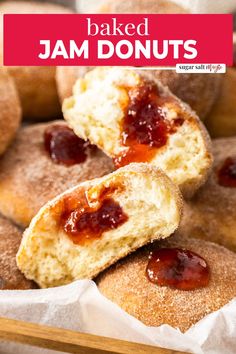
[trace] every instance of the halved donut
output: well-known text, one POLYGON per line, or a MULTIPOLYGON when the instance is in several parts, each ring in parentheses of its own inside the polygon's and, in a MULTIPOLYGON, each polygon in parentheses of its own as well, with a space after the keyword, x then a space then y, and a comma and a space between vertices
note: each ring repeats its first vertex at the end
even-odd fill
POLYGON ((63 112, 65 118, 78 136, 89 140, 100 148, 109 156, 113 158, 117 168, 133 162, 147 162, 161 168, 175 183, 179 185, 184 195, 190 197, 205 181, 212 163, 212 158, 210 150, 210 142, 208 134, 199 119, 189 106, 183 103, 158 81, 153 79, 149 74, 132 69, 112 67, 107 68, 98 68, 86 74, 84 78, 79 79, 74 87, 74 93, 72 97, 65 100, 63 106, 63 112))
POLYGON ((29 227, 25 232, 17 257, 17 263, 19 268, 25 275, 29 279, 35 280, 41 287, 49 287, 62 285, 83 278, 92 278, 111 264, 150 241, 167 237, 172 234, 179 224, 181 211, 181 199, 178 188, 173 184, 165 174, 156 168, 145 164, 132 164, 99 179, 85 182, 59 196, 44 206, 32 221, 29 227))

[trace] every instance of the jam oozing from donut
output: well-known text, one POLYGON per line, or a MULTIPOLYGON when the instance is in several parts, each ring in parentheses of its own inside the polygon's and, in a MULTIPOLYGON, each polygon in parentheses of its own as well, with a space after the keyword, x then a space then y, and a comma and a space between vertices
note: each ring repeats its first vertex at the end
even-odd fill
POLYGON ((224 163, 218 172, 218 182, 221 186, 233 188, 236 188, 236 158, 234 158, 228 157, 224 162, 224 163))
POLYGON ((87 150, 90 144, 81 139, 74 134, 73 130, 66 126, 57 124, 59 125, 53 125, 47 128, 44 133, 44 142, 45 148, 51 158, 55 163, 62 164, 69 166, 85 162, 87 155, 87 150))
POLYGON ((146 273, 149 280, 153 283, 160 286, 166 286, 181 290, 192 290, 204 287, 208 285, 210 277, 209 267, 204 259, 195 253, 188 250, 176 248, 160 248, 151 253, 149 262, 147 266, 146 273))
POLYGON ((122 124, 122 145, 128 148, 113 160, 117 168, 128 164, 131 162, 146 162, 151 160, 155 155, 155 150, 165 145, 166 145, 169 135, 175 132, 177 128, 183 124, 184 120, 181 118, 174 119, 171 121, 167 119, 165 110, 163 108, 163 98, 160 97, 157 86, 150 82, 145 82, 144 85, 128 91, 129 95, 129 105, 127 109, 127 113, 122 124))
POLYGON ((82 245, 87 242, 100 238, 104 232, 118 228, 120 226, 128 220, 128 216, 124 212, 120 204, 110 197, 110 193, 101 191, 102 193, 96 205, 91 207, 88 202, 85 193, 80 199, 76 206, 74 201, 66 201, 63 215, 62 216, 62 226, 64 231, 71 239, 74 243, 82 245))

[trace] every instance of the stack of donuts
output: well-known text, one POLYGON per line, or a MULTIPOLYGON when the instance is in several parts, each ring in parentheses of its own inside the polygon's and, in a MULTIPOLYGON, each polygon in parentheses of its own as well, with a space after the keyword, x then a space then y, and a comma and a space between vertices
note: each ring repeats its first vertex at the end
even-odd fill
MULTIPOLYGON (((170 325, 184 332, 206 315, 222 307, 236 296, 236 147, 235 68, 229 68, 226 75, 212 74, 178 74, 173 71, 151 70, 116 67, 4 67, 0 73, 0 282, 0 289, 33 289, 60 286, 81 279, 93 279, 103 295, 148 326, 170 325)), ((186 10, 166 0, 106 0, 95 10, 100 13, 185 13, 186 10)), ((54 4, 20 1, 2 1, 0 5, 1 18, 3 13, 72 13, 69 9, 54 4)))

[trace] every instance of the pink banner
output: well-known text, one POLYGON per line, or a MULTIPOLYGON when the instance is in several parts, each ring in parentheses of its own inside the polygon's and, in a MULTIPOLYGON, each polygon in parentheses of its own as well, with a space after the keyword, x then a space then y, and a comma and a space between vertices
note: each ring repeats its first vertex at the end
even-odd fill
POLYGON ((164 66, 173 66, 179 63, 219 63, 232 65, 233 59, 233 38, 232 15, 104 15, 4 15, 4 65, 12 66, 25 65, 37 66, 50 65, 82 65, 97 66, 101 65, 164 66))

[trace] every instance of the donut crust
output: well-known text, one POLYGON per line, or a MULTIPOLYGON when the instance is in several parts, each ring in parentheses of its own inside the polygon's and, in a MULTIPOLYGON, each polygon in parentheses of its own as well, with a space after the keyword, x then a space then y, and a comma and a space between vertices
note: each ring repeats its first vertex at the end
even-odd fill
POLYGON ((177 73, 173 70, 154 70, 153 74, 156 79, 160 80, 163 85, 168 87, 172 93, 176 95, 180 99, 189 105, 197 114, 203 121, 211 111, 219 95, 222 83, 222 79, 220 75, 216 74, 181 74, 177 73))
POLYGON ((3 154, 14 138, 20 124, 21 120, 21 110, 19 98, 13 81, 9 75, 4 67, 1 67, 0 74, 0 155, 3 154))
POLYGON ((236 252, 236 211, 235 207, 236 203, 236 188, 230 188, 219 185, 218 180, 218 171, 228 157, 236 157, 236 137, 231 137, 229 138, 221 138, 213 140, 213 149, 214 163, 212 172, 208 180, 204 186, 200 188, 192 200, 185 202, 183 216, 180 227, 180 232, 185 236, 195 237, 218 243, 236 252))
POLYGON ((20 245, 21 239, 21 231, 9 221, 0 215, 0 290, 23 290, 32 289, 36 288, 36 284, 31 281, 27 280, 17 267, 16 262, 16 254, 20 245))
POLYGON ((236 255, 228 250, 218 245, 200 240, 184 237, 180 234, 176 234, 164 241, 156 242, 145 248, 141 249, 117 263, 98 277, 96 282, 101 293, 109 299, 117 304, 127 312, 148 326, 158 326, 165 324, 178 328, 183 332, 187 331, 189 328, 208 314, 219 309, 236 296, 236 255), (155 285, 148 280, 145 273, 150 251, 160 247, 185 248, 198 254, 205 259, 210 268, 210 281, 207 287, 189 291, 184 291, 168 287, 155 285))
POLYGON ((74 165, 69 167, 59 164, 53 162, 44 148, 44 132, 46 128, 56 124, 68 126, 64 121, 55 121, 50 123, 43 123, 22 127, 19 131, 13 144, 0 161, 0 212, 7 217, 11 219, 19 225, 24 227, 28 226, 33 217, 44 204, 57 195, 79 183, 86 180, 101 176, 112 171, 114 167, 112 161, 100 151, 95 149, 88 152, 89 155, 84 163, 74 165))
MULTIPOLYGON (((17 88, 21 103, 24 118, 35 120, 57 119, 61 114, 61 109, 58 97, 55 78, 56 68, 48 66, 49 67, 44 66, 32 67, 17 66, 13 67, 6 67, 14 80, 17 88)), ((18 14, 27 13, 41 14, 60 13, 73 13, 70 9, 59 5, 36 2, 20 1, 8 1, 0 3, 0 14, 9 13, 20 13, 18 14)), ((1 47, 0 59, 3 55, 3 47, 2 36, 0 36, 0 49, 1 47)), ((2 15, 0 15, 1 31, 3 31, 2 15)))

